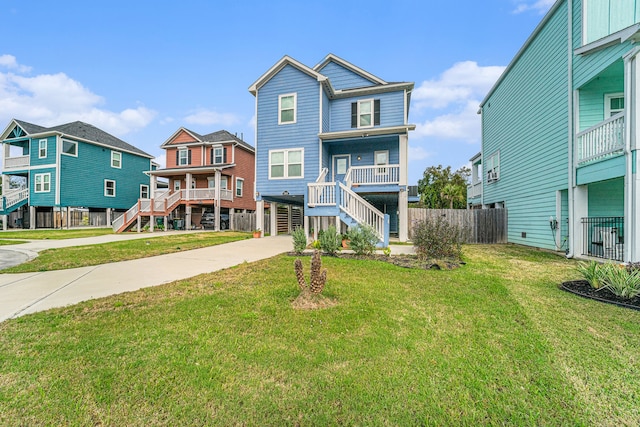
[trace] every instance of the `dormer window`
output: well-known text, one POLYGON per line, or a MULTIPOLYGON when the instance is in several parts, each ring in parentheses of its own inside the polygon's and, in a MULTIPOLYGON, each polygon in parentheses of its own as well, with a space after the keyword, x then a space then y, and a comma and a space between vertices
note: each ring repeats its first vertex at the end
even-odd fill
POLYGON ((351 108, 351 128, 368 128, 380 125, 380 99, 368 99, 366 100, 362 100, 352 103, 351 108))
POLYGON ((286 94, 280 95, 278 100, 279 104, 278 123, 281 124, 289 124, 296 123, 297 97, 296 92, 291 94, 286 94))

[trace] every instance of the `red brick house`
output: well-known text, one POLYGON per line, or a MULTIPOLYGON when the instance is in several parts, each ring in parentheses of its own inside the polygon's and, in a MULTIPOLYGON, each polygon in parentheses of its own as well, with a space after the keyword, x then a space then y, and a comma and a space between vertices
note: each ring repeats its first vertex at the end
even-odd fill
POLYGON ((165 225, 174 224, 176 228, 209 226, 216 230, 232 227, 233 214, 239 212, 252 212, 256 209, 253 195, 255 171, 255 151, 253 147, 234 135, 224 130, 202 135, 182 127, 161 145, 166 154, 166 168, 149 171, 151 178, 151 194, 142 199, 113 226, 116 231, 123 231, 131 227, 138 218, 149 217, 150 229, 156 224, 156 218, 164 218, 165 225), (158 177, 168 181, 168 190, 158 190, 158 177))

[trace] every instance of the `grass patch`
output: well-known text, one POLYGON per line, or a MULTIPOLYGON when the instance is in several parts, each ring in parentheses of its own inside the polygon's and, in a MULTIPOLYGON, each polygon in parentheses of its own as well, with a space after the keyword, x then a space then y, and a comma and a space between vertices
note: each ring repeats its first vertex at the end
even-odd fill
POLYGON ((7 245, 11 245, 27 243, 27 241, 15 240, 1 240, 0 238, 0 246, 7 245))
POLYGON ((143 258, 211 246, 250 238, 251 234, 238 232, 226 232, 222 233, 205 233, 183 234, 106 243, 45 250, 32 260, 22 264, 2 270, 0 273, 19 273, 58 270, 103 264, 108 263, 143 258))
POLYGON ((290 306, 299 291, 293 268, 294 257, 281 256, 178 282, 10 320, 0 324, 0 425, 445 425, 638 425, 640 416, 637 399, 640 388, 640 313, 580 298, 559 290, 556 284, 575 277, 575 263, 549 253, 511 246, 464 246, 466 266, 450 271, 404 269, 384 262, 322 257, 329 276, 324 294, 339 304, 325 310, 299 311, 290 306))
POLYGON ((4 239, 16 239, 39 240, 47 239, 56 240, 78 238, 91 237, 105 235, 114 233, 112 228, 88 228, 84 229, 56 230, 42 230, 38 229, 34 230, 6 231, 0 231, 0 237, 4 239))

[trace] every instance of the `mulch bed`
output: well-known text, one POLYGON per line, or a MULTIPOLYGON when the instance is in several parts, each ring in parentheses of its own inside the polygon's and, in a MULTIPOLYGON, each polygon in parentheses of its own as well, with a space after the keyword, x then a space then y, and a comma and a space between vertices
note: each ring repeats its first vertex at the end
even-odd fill
MULTIPOLYGON (((463 261, 447 260, 421 260, 415 255, 404 254, 387 256, 383 254, 361 255, 357 255, 353 253, 338 253, 333 257, 348 259, 373 260, 390 263, 402 267, 406 268, 430 270, 449 270, 457 268, 465 264, 463 261)), ((289 256, 310 256, 314 254, 310 250, 299 255, 294 252, 289 252, 289 256)), ((324 258, 332 255, 322 254, 324 258)))
POLYGON ((563 282, 559 286, 561 289, 583 297, 593 299, 599 301, 616 305, 623 307, 640 311, 640 296, 637 296, 631 299, 623 299, 617 296, 605 288, 595 289, 585 280, 578 280, 574 281, 563 282))

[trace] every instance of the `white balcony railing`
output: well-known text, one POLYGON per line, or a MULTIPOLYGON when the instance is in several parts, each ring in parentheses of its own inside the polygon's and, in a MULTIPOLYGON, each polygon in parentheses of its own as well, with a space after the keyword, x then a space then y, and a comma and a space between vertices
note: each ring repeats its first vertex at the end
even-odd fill
MULTIPOLYGON (((186 193, 183 197, 189 200, 215 200, 216 196, 216 191, 212 188, 207 188, 203 189, 196 189, 182 190, 186 193)), ((233 201, 233 191, 226 189, 220 189, 220 199, 224 200, 233 201)))
POLYGON ((355 185, 365 185, 396 184, 400 184, 400 165, 378 165, 374 166, 356 166, 350 168, 345 179, 348 186, 355 185))
POLYGON ((584 131, 577 134, 578 145, 577 162, 580 165, 591 161, 600 160, 611 156, 624 150, 625 144, 624 136, 625 132, 625 117, 623 111, 602 122, 584 131))
POLYGON ((30 155, 22 156, 6 157, 4 160, 4 170, 11 169, 17 169, 27 167, 30 165, 30 155))
POLYGON ((480 197, 482 194, 482 182, 478 182, 474 184, 472 184, 467 186, 467 198, 473 198, 480 197))

